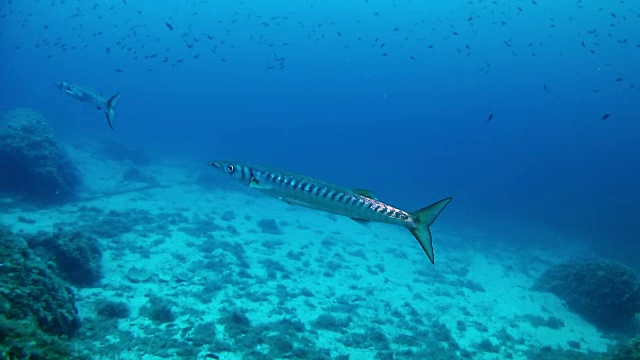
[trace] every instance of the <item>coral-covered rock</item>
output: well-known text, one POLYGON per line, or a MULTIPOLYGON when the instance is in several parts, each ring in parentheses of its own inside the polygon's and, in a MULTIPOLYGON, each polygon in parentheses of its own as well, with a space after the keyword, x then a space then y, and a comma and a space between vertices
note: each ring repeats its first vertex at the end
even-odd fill
POLYGON ((20 359, 41 360, 50 359, 87 360, 92 358, 89 355, 79 352, 67 339, 45 333, 30 319, 21 320, 7 319, 5 315, 0 314, 0 353, 3 359, 20 359))
POLYGON ((56 232, 49 234, 44 234, 40 233, 27 239, 30 247, 36 249, 41 257, 52 261, 56 264, 62 278, 72 284, 81 287, 87 287, 96 285, 102 279, 102 252, 97 240, 93 237, 85 233, 78 231, 64 231, 60 228, 56 232))
POLYGON ((4 114, 4 119, 0 128, 0 182, 0 191, 16 194, 28 200, 43 203, 56 203, 63 202, 73 197, 80 183, 80 177, 75 167, 62 148, 56 141, 52 129, 48 126, 44 117, 35 111, 27 109, 18 109, 4 114))
POLYGON ((15 236, 0 224, 0 273, 2 277, 0 284, 0 312, 6 319, 15 320, 35 320, 39 329, 47 333, 57 335, 73 336, 80 326, 80 322, 74 300, 74 295, 72 291, 56 274, 31 252, 25 241, 15 236))
POLYGON ((613 347, 609 352, 610 354, 610 359, 615 360, 640 360, 640 336, 638 336, 625 342, 622 342, 613 347))
POLYGON ((629 267, 614 261, 596 260, 565 263, 549 268, 538 280, 534 286, 535 290, 551 292, 563 299, 571 309, 582 316, 587 320, 604 329, 614 329, 629 325, 640 310, 640 279, 629 267))

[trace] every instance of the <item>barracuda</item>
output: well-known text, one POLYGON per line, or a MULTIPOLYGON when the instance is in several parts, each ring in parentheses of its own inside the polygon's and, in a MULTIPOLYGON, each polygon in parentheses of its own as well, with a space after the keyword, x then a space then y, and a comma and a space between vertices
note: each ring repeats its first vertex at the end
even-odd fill
POLYGON ((429 228, 452 198, 448 197, 414 212, 408 212, 392 206, 376 199, 367 191, 344 188, 298 174, 270 169, 261 166, 225 161, 210 161, 209 165, 228 174, 245 185, 292 204, 299 205, 339 215, 346 216, 358 221, 369 221, 386 223, 405 227, 413 234, 433 265, 434 255, 432 243, 432 236, 429 228))
POLYGON ((65 93, 81 102, 91 105, 104 112, 109 127, 113 130, 113 123, 115 119, 115 107, 122 93, 117 93, 110 97, 106 97, 100 94, 95 90, 77 85, 66 82, 57 82, 57 87, 65 93))

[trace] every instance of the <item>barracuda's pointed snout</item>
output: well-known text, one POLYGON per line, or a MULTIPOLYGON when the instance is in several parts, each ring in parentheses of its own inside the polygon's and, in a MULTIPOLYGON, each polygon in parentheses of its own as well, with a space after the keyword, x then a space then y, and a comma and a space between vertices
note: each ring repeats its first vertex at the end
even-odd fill
POLYGON ((208 164, 213 167, 219 170, 223 168, 223 165, 219 162, 213 161, 209 161, 208 164))
POLYGON ((218 170, 226 172, 232 175, 235 171, 235 166, 233 163, 226 161, 209 161, 208 164, 218 170))

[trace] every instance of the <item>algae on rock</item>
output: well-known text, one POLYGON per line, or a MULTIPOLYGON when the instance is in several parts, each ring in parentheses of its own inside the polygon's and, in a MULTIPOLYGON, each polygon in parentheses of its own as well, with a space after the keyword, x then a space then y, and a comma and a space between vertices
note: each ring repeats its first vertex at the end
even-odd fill
POLYGON ((64 202, 74 197, 81 182, 79 173, 64 150, 57 141, 51 129, 42 115, 30 109, 16 109, 5 114, 0 129, 0 166, 2 170, 0 174, 0 192, 4 192, 19 196, 26 200, 41 203, 59 203, 64 202))

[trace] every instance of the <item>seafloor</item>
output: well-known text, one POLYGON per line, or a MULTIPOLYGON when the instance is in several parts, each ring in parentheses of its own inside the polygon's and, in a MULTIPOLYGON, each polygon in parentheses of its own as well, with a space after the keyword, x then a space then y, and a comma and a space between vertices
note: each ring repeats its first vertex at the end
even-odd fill
MULTIPOLYGON (((95 359, 162 359, 166 358, 275 359, 585 359, 608 358, 605 352, 617 339, 576 315, 554 294, 530 290, 537 278, 550 266, 576 256, 592 256, 589 249, 538 228, 534 233, 521 235, 545 237, 543 243, 565 244, 562 249, 537 246, 533 240, 525 252, 510 239, 456 225, 452 219, 433 226, 437 259, 433 267, 407 230, 382 224, 361 225, 349 219, 294 206, 229 184, 225 178, 211 175, 204 158, 200 167, 173 160, 142 164, 106 157, 102 146, 67 145, 67 150, 82 175, 83 185, 78 198, 63 205, 40 207, 4 196, 0 221, 21 237, 77 230, 96 239, 102 252, 100 278, 94 284, 73 287, 81 325, 70 341, 75 354, 88 354, 95 359)), ((3 342, 9 347, 10 336, 3 332, 3 342)))

